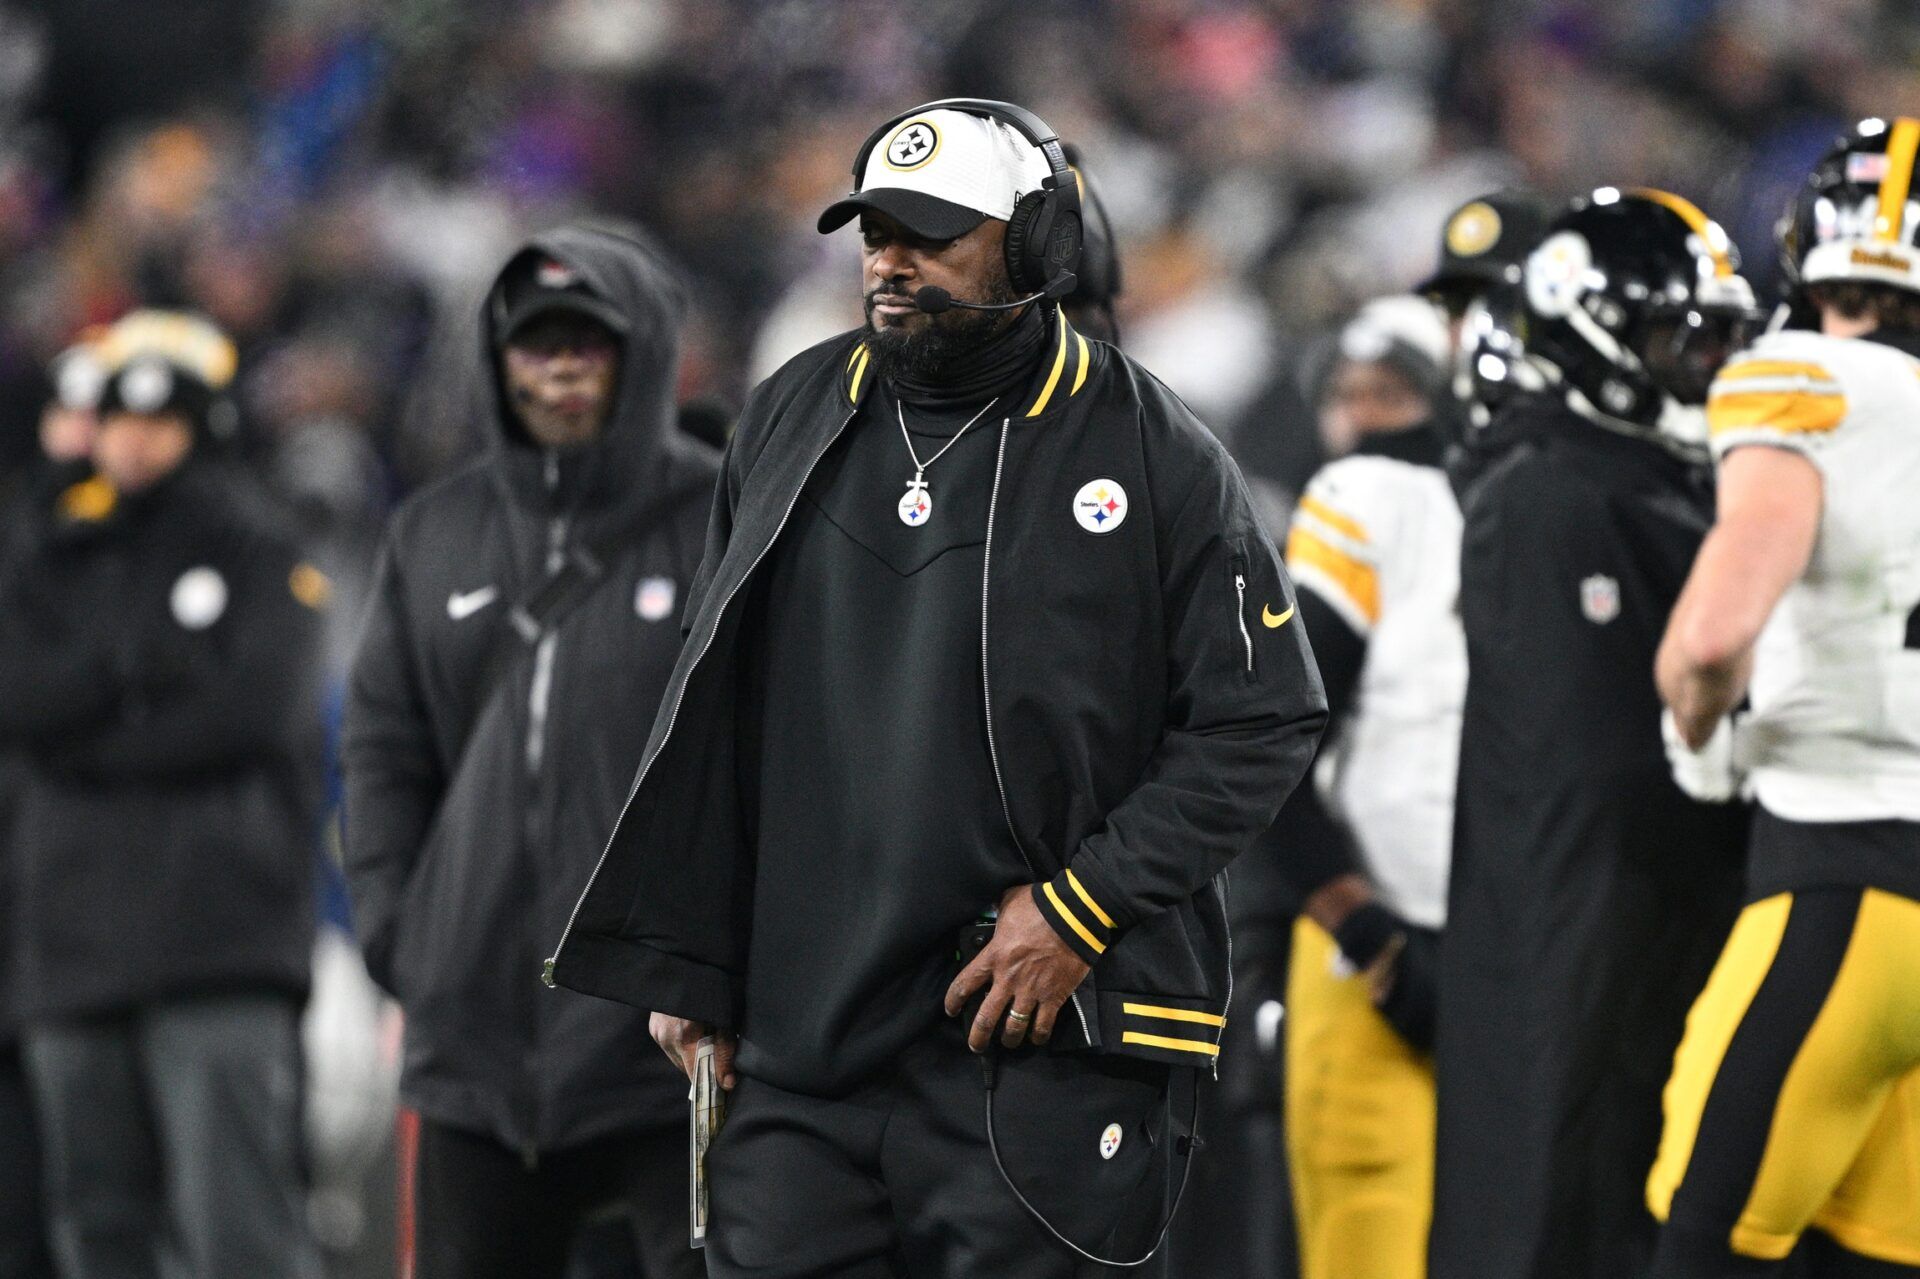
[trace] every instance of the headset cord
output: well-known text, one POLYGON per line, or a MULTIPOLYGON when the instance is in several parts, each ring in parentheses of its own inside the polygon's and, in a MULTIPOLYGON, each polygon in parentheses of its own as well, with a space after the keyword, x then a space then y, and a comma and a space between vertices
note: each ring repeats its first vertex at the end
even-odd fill
POLYGON ((1191 1116, 1187 1135, 1175 1139, 1175 1151, 1183 1160, 1182 1175, 1171 1205, 1148 1250, 1138 1258, 1130 1261, 1117 1261, 1098 1256, 1068 1239, 1018 1188, 1005 1165, 998 1147, 994 1119, 994 1096, 997 1085, 997 1052, 992 1046, 981 1057, 986 1132, 989 1148, 995 1167, 1005 1184, 1024 1210, 1055 1239, 1083 1259, 1099 1265, 1122 1269, 1138 1268, 1151 1261, 1163 1245, 1175 1220, 1189 1183, 1194 1155, 1204 1144, 1199 1135, 1201 1100, 1200 1071, 1192 1070, 1193 1082, 1191 1116))

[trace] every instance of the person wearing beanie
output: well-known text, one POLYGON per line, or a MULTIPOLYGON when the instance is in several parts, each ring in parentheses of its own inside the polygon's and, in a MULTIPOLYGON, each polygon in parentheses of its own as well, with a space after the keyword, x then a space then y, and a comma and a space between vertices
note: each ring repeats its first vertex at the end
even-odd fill
POLYGON ((468 465, 407 500, 392 518, 380 556, 371 611, 351 670, 344 726, 345 870, 368 970, 407 1013, 402 1102, 420 1116, 416 1164, 405 1173, 416 1221, 411 1269, 417 1279, 558 1279, 584 1226, 609 1219, 625 1229, 645 1279, 694 1279, 703 1269, 687 1238, 688 1174, 685 1083, 652 1046, 643 1011, 539 984, 540 962, 612 831, 677 652, 718 468, 716 451, 679 428, 674 395, 687 296, 674 268, 635 227, 579 221, 534 236, 507 259, 488 293, 466 375, 483 449, 468 465))
POLYGON ((231 345, 203 319, 145 311, 109 329, 90 474, 66 487, 0 576, 0 741, 23 761, 12 839, 17 1005, 45 1149, 46 1194, 55 1256, 64 1276, 159 1275, 168 1254, 199 1279, 238 1275, 316 1279, 321 1262, 307 1228, 302 1174, 299 1013, 308 985, 312 937, 311 864, 319 759, 316 647, 327 588, 259 494, 218 456, 223 394, 235 371, 231 345))

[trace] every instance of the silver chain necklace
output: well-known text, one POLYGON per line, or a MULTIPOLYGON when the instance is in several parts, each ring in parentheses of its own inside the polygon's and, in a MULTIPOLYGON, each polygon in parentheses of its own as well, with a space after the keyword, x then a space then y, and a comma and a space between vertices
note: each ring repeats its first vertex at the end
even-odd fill
POLYGON ((930 519, 933 507, 930 490, 924 479, 925 472, 959 441, 997 402, 997 395, 968 421, 941 449, 925 462, 920 461, 907 430, 900 402, 896 399, 896 414, 902 435, 915 466, 914 478, 907 482, 907 492, 897 503, 897 512, 902 522, 913 527, 923 526, 930 519))

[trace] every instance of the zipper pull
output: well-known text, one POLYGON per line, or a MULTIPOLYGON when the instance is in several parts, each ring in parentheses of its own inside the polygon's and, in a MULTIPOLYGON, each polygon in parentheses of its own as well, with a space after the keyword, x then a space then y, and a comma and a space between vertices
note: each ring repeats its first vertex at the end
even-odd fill
POLYGON ((1254 648, 1250 632, 1246 622, 1246 606, 1245 597, 1246 579, 1244 573, 1236 573, 1234 579, 1238 601, 1238 607, 1236 618, 1246 648, 1246 670, 1250 676, 1254 671, 1254 648))
POLYGON ((556 988, 554 973, 557 960, 557 956, 548 958, 544 961, 541 980, 546 987, 550 989, 556 988))

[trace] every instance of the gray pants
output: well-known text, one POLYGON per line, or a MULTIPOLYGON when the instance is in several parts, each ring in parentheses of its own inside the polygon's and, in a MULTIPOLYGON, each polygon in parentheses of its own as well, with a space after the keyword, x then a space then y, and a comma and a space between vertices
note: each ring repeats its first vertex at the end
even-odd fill
POLYGON ((322 1266, 307 1226, 299 1158, 301 1101, 297 1006, 274 996, 224 996, 162 1002, 110 1018, 33 1026, 27 1032, 26 1056, 43 1132, 46 1188, 55 1254, 64 1279, 316 1279, 322 1266))

